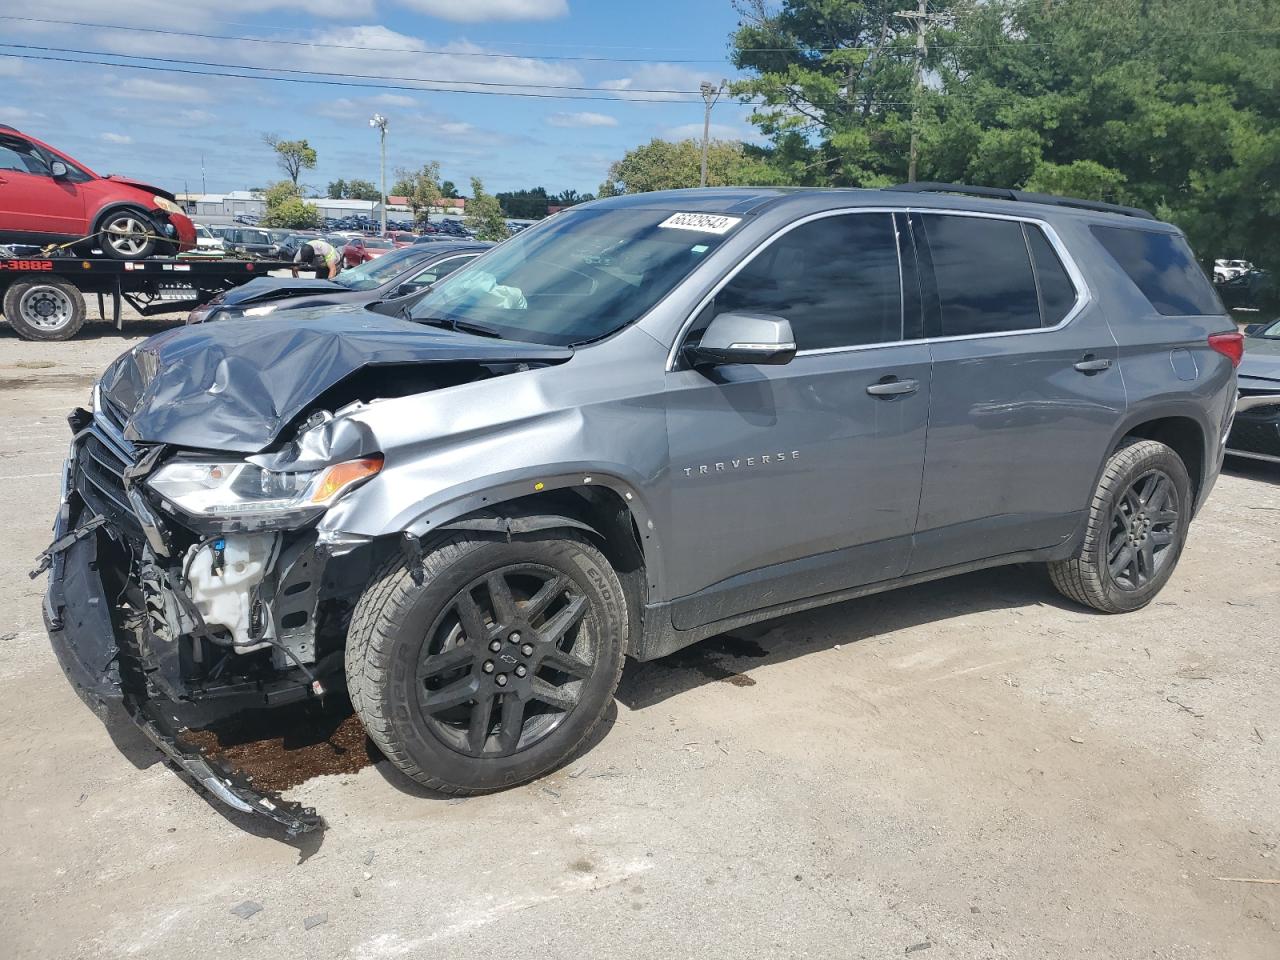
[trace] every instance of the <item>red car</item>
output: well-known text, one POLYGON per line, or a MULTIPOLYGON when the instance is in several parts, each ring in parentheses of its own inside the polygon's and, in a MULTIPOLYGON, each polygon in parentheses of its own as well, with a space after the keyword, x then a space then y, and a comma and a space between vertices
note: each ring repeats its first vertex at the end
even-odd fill
POLYGON ((8 125, 0 124, 0 244, 46 245, 83 239, 82 250, 100 249, 110 257, 126 260, 142 259, 157 253, 168 255, 196 248, 194 223, 182 213, 171 192, 116 175, 102 177, 60 151, 8 125))
POLYGON ((352 237, 341 251, 344 266, 349 267, 360 265, 397 248, 395 243, 391 240, 375 237, 352 237))

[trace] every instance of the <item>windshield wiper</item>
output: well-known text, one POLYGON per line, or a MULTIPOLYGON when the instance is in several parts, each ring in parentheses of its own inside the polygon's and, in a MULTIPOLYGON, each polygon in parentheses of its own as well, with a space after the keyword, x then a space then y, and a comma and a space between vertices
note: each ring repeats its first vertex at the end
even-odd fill
POLYGON ((424 324, 476 335, 502 339, 502 334, 495 329, 467 321, 444 317, 431 317, 423 318, 411 316, 407 305, 402 311, 403 315, 408 319, 424 324))

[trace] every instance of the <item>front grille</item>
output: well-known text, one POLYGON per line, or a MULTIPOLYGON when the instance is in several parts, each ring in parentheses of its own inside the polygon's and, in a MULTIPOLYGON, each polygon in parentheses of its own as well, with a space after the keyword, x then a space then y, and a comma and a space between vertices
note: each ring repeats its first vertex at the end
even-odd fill
POLYGON ((97 432, 90 432, 83 436, 78 447, 73 478, 74 488, 92 512, 102 514, 111 525, 136 538, 143 534, 128 500, 124 480, 124 473, 129 461, 97 432))

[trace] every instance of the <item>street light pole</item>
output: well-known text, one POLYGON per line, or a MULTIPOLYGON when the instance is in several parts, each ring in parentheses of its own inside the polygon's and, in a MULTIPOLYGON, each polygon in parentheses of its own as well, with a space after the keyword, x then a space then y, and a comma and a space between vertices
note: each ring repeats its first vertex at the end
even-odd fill
POLYGON ((385 144, 388 119, 377 112, 369 121, 371 127, 377 128, 380 133, 380 181, 381 203, 380 232, 384 237, 387 229, 386 220, 387 196, 386 192, 385 163, 385 144))
POLYGON ((727 85, 727 81, 721 80, 719 88, 707 81, 702 81, 700 85, 700 91, 705 103, 704 120, 704 128, 701 147, 701 162, 700 187, 707 187, 708 169, 709 127, 712 108, 727 85))

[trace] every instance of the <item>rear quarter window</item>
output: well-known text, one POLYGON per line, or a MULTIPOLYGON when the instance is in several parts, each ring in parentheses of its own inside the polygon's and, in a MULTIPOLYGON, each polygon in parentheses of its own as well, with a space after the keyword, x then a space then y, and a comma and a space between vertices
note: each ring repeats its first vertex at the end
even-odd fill
POLYGON ((1095 225, 1090 230, 1158 313, 1167 316, 1223 315, 1226 311, 1207 277, 1196 262, 1187 243, 1180 235, 1132 228, 1095 225))

